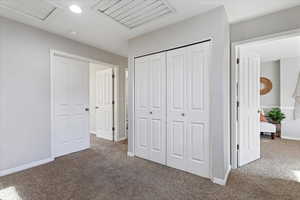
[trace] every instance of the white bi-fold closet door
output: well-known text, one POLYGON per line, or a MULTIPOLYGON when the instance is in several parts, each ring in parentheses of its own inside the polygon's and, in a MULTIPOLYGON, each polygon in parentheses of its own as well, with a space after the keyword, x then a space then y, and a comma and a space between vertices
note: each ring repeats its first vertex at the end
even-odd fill
POLYGON ((135 129, 137 134, 135 136, 135 154, 139 157, 163 164, 166 164, 166 84, 165 80, 166 74, 166 63, 165 52, 153 55, 135 59, 135 129))
POLYGON ((167 52, 167 137, 167 165, 176 168, 196 174, 205 177, 209 177, 209 94, 208 75, 209 43, 202 43, 170 51, 167 52))
POLYGON ((139 58, 135 60, 135 152, 137 156, 164 164, 179 169, 205 177, 209 177, 209 87, 208 82, 209 42, 205 43, 201 43, 156 54, 139 58))

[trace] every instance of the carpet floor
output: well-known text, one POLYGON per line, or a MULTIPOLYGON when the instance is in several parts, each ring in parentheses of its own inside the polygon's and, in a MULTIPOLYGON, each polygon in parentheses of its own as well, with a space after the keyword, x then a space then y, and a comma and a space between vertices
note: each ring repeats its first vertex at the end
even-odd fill
POLYGON ((227 186, 225 187, 214 184, 209 180, 187 173, 141 159, 126 157, 127 145, 122 143, 114 144, 111 142, 92 137, 92 145, 91 149, 61 157, 50 163, 17 173, 0 178, 0 199, 3 200, 249 200, 300 200, 300 142, 276 139, 277 140, 262 139, 261 147, 262 155, 261 159, 231 172, 227 186))

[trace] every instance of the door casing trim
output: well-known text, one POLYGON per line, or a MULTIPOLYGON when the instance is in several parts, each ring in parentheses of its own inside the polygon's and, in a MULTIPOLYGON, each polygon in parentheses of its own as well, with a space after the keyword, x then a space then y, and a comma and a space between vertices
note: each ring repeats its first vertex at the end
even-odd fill
MULTIPOLYGON (((84 57, 77 55, 61 51, 56 50, 54 49, 50 49, 50 96, 50 132, 51 136, 50 141, 51 139, 51 146, 50 144, 51 152, 50 150, 51 155, 50 158, 54 160, 56 157, 54 153, 54 109, 53 111, 54 105, 54 74, 53 70, 54 66, 54 58, 55 56, 59 56, 73 59, 83 61, 89 63, 101 64, 112 68, 114 69, 118 69, 119 66, 107 63, 97 60, 90 58, 84 57)), ((115 131, 118 132, 118 130, 115 131)))

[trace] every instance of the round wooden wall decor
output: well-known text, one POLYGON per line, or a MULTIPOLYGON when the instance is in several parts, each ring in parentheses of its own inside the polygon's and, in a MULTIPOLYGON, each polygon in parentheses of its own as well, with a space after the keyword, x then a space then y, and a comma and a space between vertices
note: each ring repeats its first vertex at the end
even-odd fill
POLYGON ((260 90, 260 95, 264 95, 268 93, 272 90, 272 83, 270 79, 269 81, 269 79, 265 77, 261 77, 260 80, 262 87, 260 90))

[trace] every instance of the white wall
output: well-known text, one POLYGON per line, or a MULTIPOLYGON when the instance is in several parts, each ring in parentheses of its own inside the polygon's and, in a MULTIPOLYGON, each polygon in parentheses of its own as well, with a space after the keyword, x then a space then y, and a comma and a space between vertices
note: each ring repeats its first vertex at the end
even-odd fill
POLYGON ((158 30, 133 39, 129 40, 129 88, 131 89, 129 92, 129 132, 128 139, 129 151, 134 152, 133 123, 134 106, 133 101, 134 93, 133 89, 134 85, 133 79, 134 75, 134 57, 142 55, 172 48, 201 41, 212 38, 212 57, 210 67, 210 124, 211 122, 210 132, 212 147, 212 160, 213 176, 217 178, 223 179, 228 168, 229 162, 229 76, 229 27, 225 10, 223 7, 219 7, 219 8, 181 22, 163 28, 158 30))
POLYGON ((271 80, 273 86, 272 90, 268 93, 260 96, 260 104, 262 108, 268 109, 274 107, 280 107, 280 61, 272 61, 268 62, 263 62, 261 65, 261 74, 260 72, 261 77, 265 77, 271 80))
POLYGON ((0 18, 0 151, 0 170, 11 168, 50 157, 50 56, 50 49, 54 49, 82 56, 125 67, 127 66, 127 59, 123 57, 76 42, 26 25, 3 18, 0 18))

